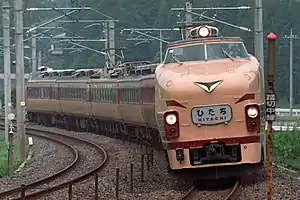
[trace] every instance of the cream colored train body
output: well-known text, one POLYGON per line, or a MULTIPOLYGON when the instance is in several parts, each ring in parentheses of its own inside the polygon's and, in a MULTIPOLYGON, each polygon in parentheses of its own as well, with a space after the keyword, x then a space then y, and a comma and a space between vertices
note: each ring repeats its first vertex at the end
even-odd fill
POLYGON ((171 169, 196 168, 223 166, 230 166, 246 164, 261 164, 264 159, 264 109, 264 95, 261 69, 256 58, 248 54, 241 38, 205 38, 198 40, 177 42, 169 45, 164 63, 156 67, 156 116, 160 135, 163 145, 166 150, 171 169), (230 54, 230 48, 238 48, 236 55, 230 54))
POLYGON ((172 170, 199 168, 211 169, 212 167, 229 166, 251 166, 262 163, 264 149, 263 132, 265 123, 264 118, 264 95, 261 69, 256 58, 247 53, 246 49, 241 39, 236 37, 213 37, 218 31, 212 27, 203 27, 193 28, 189 39, 169 44, 164 62, 157 66, 146 62, 134 63, 127 63, 114 71, 115 77, 105 78, 92 78, 87 74, 93 74, 92 70, 80 71, 71 76, 59 76, 45 81, 45 77, 29 80, 27 86, 27 109, 30 121, 92 131, 98 133, 104 133, 115 137, 144 139, 153 144, 159 143, 163 148, 169 163, 168 167, 172 170), (42 97, 45 87, 50 95, 42 97), (197 33, 209 35, 204 37, 197 37, 197 33))

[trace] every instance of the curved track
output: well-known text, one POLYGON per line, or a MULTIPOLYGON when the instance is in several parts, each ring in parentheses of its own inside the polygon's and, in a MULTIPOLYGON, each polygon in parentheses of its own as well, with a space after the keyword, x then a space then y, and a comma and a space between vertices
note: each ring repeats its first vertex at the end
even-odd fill
MULTIPOLYGON (((213 192, 215 197, 216 195, 216 199, 228 200, 232 200, 237 199, 237 197, 241 184, 241 183, 240 179, 236 179, 235 183, 230 190, 229 194, 228 194, 224 197, 220 197, 220 194, 217 194, 221 191, 210 191, 212 194, 213 192)), ((196 186, 197 185, 193 185, 188 191, 187 193, 186 193, 181 197, 177 200, 199 200, 204 199, 201 193, 203 192, 199 190, 198 190, 196 186)))
MULTIPOLYGON (((60 141, 61 144, 66 144, 69 146, 70 141, 73 141, 72 148, 75 156, 75 160, 69 166, 58 172, 52 175, 45 178, 29 184, 25 186, 27 190, 25 195, 26 199, 35 199, 42 196, 67 187, 71 184, 83 181, 99 171, 105 164, 108 159, 107 155, 105 150, 98 145, 89 141, 56 132, 42 130, 30 127, 26 129, 28 135, 33 135, 38 137, 42 137, 54 141, 60 141), (77 153, 79 152, 73 147, 75 142, 78 145, 85 145, 84 148, 88 147, 93 149, 96 153, 96 154, 101 156, 101 161, 93 165, 92 169, 88 170, 88 168, 80 166, 80 163, 84 165, 85 161, 82 152, 77 153), (76 174, 83 174, 70 179, 68 176, 73 172, 73 173, 77 170, 81 172, 76 174), (43 184, 43 189, 36 187, 43 184), (62 140, 68 140, 68 142, 62 142, 62 140), (84 168, 84 171, 81 169, 84 168)), ((0 193, 0 197, 14 196, 13 200, 14 199, 21 199, 20 195, 22 187, 18 187, 11 190, 6 191, 0 193)), ((1 126, 3 129, 4 124, 0 124, 0 128, 1 126)))

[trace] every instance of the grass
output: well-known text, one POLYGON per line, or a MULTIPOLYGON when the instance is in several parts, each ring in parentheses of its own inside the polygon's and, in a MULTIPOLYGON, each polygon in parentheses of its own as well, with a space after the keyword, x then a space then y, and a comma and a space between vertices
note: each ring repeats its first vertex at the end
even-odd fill
POLYGON ((300 116, 276 116, 276 121, 283 121, 281 122, 287 121, 285 122, 291 121, 296 122, 294 121, 299 122, 300 122, 300 116))
POLYGON ((277 132, 273 133, 273 159, 276 163, 298 170, 300 170, 300 131, 292 130, 293 131, 289 131, 277 132))
MULTIPOLYGON (((8 161, 7 148, 5 142, 5 138, 2 136, 0 136, 0 178, 2 178, 8 175, 9 171, 8 170, 8 161)), ((16 169, 21 163, 21 161, 19 161, 17 156, 18 154, 17 144, 17 140, 14 140, 14 169, 16 169)))

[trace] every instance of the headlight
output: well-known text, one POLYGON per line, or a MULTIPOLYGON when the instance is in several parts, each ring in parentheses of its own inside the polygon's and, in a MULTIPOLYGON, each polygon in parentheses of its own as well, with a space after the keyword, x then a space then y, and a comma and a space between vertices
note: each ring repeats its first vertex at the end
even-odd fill
POLYGON ((174 114, 169 114, 165 117, 166 123, 168 123, 170 125, 174 125, 176 123, 177 119, 176 115, 174 114))
POLYGON ((198 33, 200 36, 201 37, 208 37, 210 33, 210 29, 209 31, 208 27, 204 26, 202 27, 200 27, 198 31, 198 33))
POLYGON ((249 107, 247 111, 247 113, 250 118, 254 118, 258 116, 258 112, 257 108, 253 107, 249 107))

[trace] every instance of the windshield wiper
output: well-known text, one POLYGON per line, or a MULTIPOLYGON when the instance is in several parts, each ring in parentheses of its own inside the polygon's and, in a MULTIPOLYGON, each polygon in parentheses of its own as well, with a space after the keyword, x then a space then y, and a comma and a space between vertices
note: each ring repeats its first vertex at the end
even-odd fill
POLYGON ((223 53, 225 57, 229 58, 233 61, 235 61, 235 59, 229 54, 221 47, 220 46, 222 53, 223 53))
POLYGON ((172 57, 174 61, 175 60, 178 64, 182 65, 180 64, 184 64, 178 59, 178 57, 172 53, 172 57))

